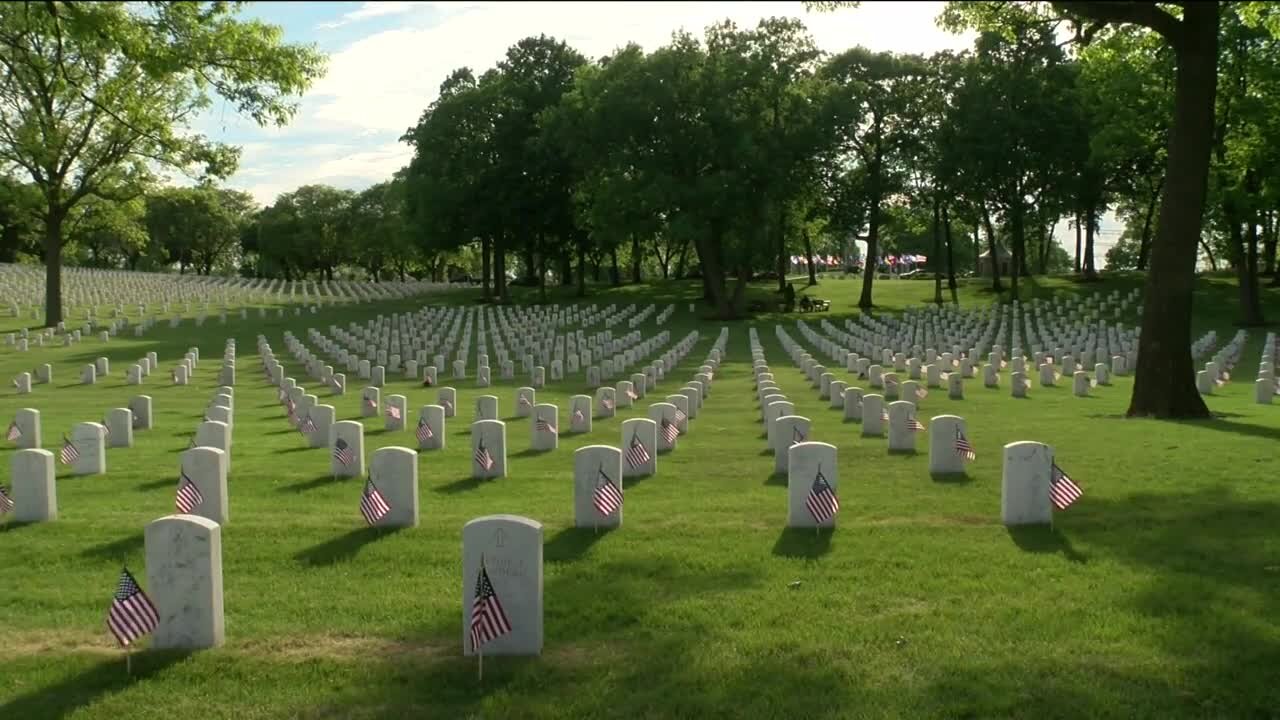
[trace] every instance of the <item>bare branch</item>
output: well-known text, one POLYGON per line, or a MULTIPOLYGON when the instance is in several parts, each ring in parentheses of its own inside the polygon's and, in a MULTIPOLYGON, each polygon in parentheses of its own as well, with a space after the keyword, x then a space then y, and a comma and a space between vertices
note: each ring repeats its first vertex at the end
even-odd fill
MULTIPOLYGON (((1162 9, 1154 2, 1131 1, 1121 2, 1081 1, 1053 2, 1062 11, 1103 23, 1125 23, 1138 25, 1152 30, 1160 34, 1172 45, 1176 47, 1182 44, 1183 28, 1182 22, 1162 9)), ((1096 28, 1091 32, 1087 32, 1085 37, 1091 37, 1096 28)))

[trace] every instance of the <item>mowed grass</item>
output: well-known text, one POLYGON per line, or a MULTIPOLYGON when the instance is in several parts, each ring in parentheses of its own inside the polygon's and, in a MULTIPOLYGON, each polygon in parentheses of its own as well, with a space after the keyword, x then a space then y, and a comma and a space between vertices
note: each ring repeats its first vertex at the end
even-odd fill
MULTIPOLYGON (((931 479, 924 436, 917 456, 888 455, 885 439, 865 439, 812 389, 773 337, 777 320, 799 341, 793 317, 754 319, 779 386, 813 424, 812 438, 838 445, 842 509, 835 532, 787 531, 785 479, 773 475, 751 382, 747 321, 731 323, 728 352, 706 404, 675 452, 659 457, 657 476, 627 483, 624 525, 609 534, 572 529, 572 450, 588 443, 618 443, 621 420, 643 414, 652 397, 582 436, 565 435, 554 453, 530 453, 528 420, 508 422, 509 478, 480 484, 469 480, 468 420, 477 394, 498 394, 503 416, 514 414, 514 381, 479 391, 471 380, 458 382, 460 416, 448 426, 448 450, 420 454, 421 527, 391 533, 366 531, 358 512, 361 480, 331 480, 326 449, 306 449, 262 376, 254 338, 261 332, 285 361, 283 335, 440 303, 470 303, 475 293, 337 309, 315 316, 153 329, 148 336, 0 354, 0 378, 52 361, 56 380, 27 397, 0 395, 0 423, 27 405, 43 410, 45 446, 56 450, 62 432, 144 391, 155 398, 156 428, 136 435, 134 449, 110 449, 104 476, 71 477, 59 466, 59 521, 44 525, 0 525, 0 718, 451 718, 1181 717, 1270 718, 1280 713, 1280 490, 1277 481, 1280 406, 1253 405, 1251 385, 1263 333, 1255 330, 1234 381, 1208 400, 1215 420, 1179 423, 1124 419, 1132 382, 1124 377, 1081 400, 1065 386, 1010 398, 1007 372, 998 391, 969 380, 962 402, 934 390, 919 415, 961 414, 979 454, 963 479, 931 479), (226 337, 236 337, 239 349, 230 516, 223 533, 227 646, 193 654, 135 652, 132 678, 106 630, 105 613, 123 561, 145 582, 142 531, 147 522, 172 512, 179 454, 212 395, 226 337), (462 649, 461 527, 472 518, 493 513, 523 514, 544 523, 546 649, 539 658, 488 658, 482 685, 462 649), (1001 445, 1018 439, 1048 442, 1086 495, 1048 528, 1009 531, 1000 524, 1001 445), (142 389, 123 385, 125 366, 151 349, 160 354, 161 368, 142 389), (190 388, 168 386, 168 370, 195 343, 203 358, 190 388), (93 388, 77 386, 79 367, 101 354, 112 359, 112 374, 93 388)), ((696 325, 703 339, 657 391, 663 397, 689 381, 723 323, 696 321, 683 304, 699 290, 690 282, 597 291, 587 302, 681 302, 669 324, 673 343, 696 325)), ((1223 343, 1232 335, 1233 287, 1206 280, 1198 301, 1197 334, 1214 327, 1223 343)), ((931 282, 879 282, 876 299, 890 310, 931 298, 931 282)), ((858 282, 828 280, 810 292, 834 300, 833 322, 854 312, 858 282)), ((359 416, 358 380, 345 397, 332 398, 290 361, 289 372, 347 419, 359 416)), ((1042 280, 1035 293, 1088 293, 1134 286, 1125 279, 1094 286, 1042 280)), ((411 430, 384 433, 377 419, 366 425, 366 448, 414 444, 411 430)), ((569 395, 587 391, 579 374, 537 396, 559 404, 565 428, 569 395)), ((384 391, 406 393, 413 413, 436 394, 396 375, 384 391)), ((991 302, 974 282, 962 290, 962 306, 991 302)), ((8 484, 10 444, 0 451, 0 483, 8 484)))

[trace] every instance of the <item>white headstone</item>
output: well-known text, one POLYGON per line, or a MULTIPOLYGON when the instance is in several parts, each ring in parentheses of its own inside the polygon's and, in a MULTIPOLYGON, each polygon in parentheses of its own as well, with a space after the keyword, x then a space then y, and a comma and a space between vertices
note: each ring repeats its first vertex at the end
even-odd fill
POLYGON ((795 444, 810 442, 811 424, 809 419, 801 416, 787 414, 777 418, 773 423, 774 473, 786 473, 789 469, 790 448, 795 444))
POLYGON ((363 423, 356 421, 337 421, 331 426, 330 439, 331 458, 330 456, 331 474, 336 477, 363 477, 365 473, 365 461, 363 423), (349 452, 350 462, 343 462, 349 452))
POLYGON ((151 522, 145 529, 145 545, 148 592, 157 609, 159 623, 153 634, 151 647, 158 649, 201 649, 221 646, 225 639, 223 608, 221 530, 219 524, 206 518, 192 515, 170 515, 151 522))
POLYGON ((373 417, 377 417, 381 406, 381 392, 379 388, 373 387, 364 387, 361 392, 361 397, 360 410, 362 418, 373 417))
POLYGON ((132 412, 127 408, 113 408, 107 412, 106 425, 109 431, 107 441, 108 446, 114 448, 120 447, 128 448, 133 446, 133 432, 134 428, 132 412))
POLYGON ((223 450, 226 454, 226 466, 229 473, 232 466, 232 430, 230 425, 219 421, 210 420, 200 423, 197 428, 195 441, 197 447, 211 447, 223 450))
POLYGON ((335 409, 333 405, 316 404, 311 406, 307 413, 316 429, 307 434, 308 446, 312 448, 328 448, 330 444, 330 437, 331 429, 336 417, 335 409))
POLYGON ((11 461, 12 500, 15 504, 14 521, 24 523, 49 522, 57 520, 57 506, 55 472, 55 459, 52 452, 36 448, 14 451, 11 461))
POLYGON ((588 445, 574 451, 574 514, 576 527, 611 528, 620 526, 622 522, 622 453, 618 448, 602 445, 588 445))
POLYGON ((659 453, 675 450, 679 432, 675 422, 675 416, 676 406, 670 403, 662 402, 649 405, 648 417, 657 424, 656 448, 659 453), (674 433, 669 432, 668 428, 673 429, 674 433))
POLYGON ((862 437, 880 437, 884 435, 886 410, 883 396, 878 394, 867 394, 862 396, 861 401, 862 411, 861 415, 862 421, 862 437))
POLYGON ((654 421, 644 418, 633 418, 624 421, 621 426, 621 450, 623 454, 623 477, 642 477, 655 474, 657 466, 657 425, 654 421))
POLYGON ((415 527, 419 524, 418 454, 409 448, 392 446, 379 449, 373 453, 370 465, 370 479, 391 509, 374 524, 379 527, 415 527))
POLYGON ((505 423, 499 420, 482 420, 471 423, 472 477, 482 479, 505 477, 507 467, 505 423))
POLYGON ((106 472, 105 438, 106 432, 105 426, 95 422, 83 422, 75 425, 70 438, 78 453, 78 457, 72 465, 72 475, 83 475, 101 474, 106 472))
POLYGON ((967 439, 965 422, 963 418, 953 415, 940 415, 932 417, 929 427, 929 470, 931 474, 963 474, 965 470, 965 458, 957 451, 956 444, 959 437, 963 436, 967 439))
POLYGON ((441 405, 427 405, 420 408, 418 422, 414 429, 419 449, 426 450, 444 449, 446 445, 446 421, 444 409, 441 405), (429 430, 422 429, 424 424, 429 430))
POLYGON ((463 528, 462 630, 464 656, 471 656, 477 653, 471 642, 471 615, 482 564, 494 592, 505 611, 511 630, 483 645, 480 649, 484 655, 540 655, 543 644, 543 529, 541 524, 531 519, 512 515, 491 515, 470 520, 463 528))
POLYGON ((788 527, 797 528, 835 527, 835 515, 828 512, 830 507, 827 493, 838 498, 839 484, 836 446, 826 443, 806 441, 788 447, 786 453, 788 457, 788 527))
POLYGON ((437 393, 437 404, 441 405, 444 409, 446 418, 452 418, 456 416, 457 409, 456 406, 456 390, 451 387, 441 387, 437 393))
MULTIPOLYGON (((42 438, 41 415, 39 410, 32 408, 20 408, 15 413, 12 423, 21 435, 13 441, 17 449, 32 449, 42 447, 42 438)), ((5 425, 7 438, 10 426, 5 425)))
POLYGON ((227 477, 227 454, 221 450, 213 447, 195 447, 184 451, 180 457, 180 473, 175 491, 180 491, 184 483, 183 477, 187 478, 198 490, 202 500, 186 514, 204 517, 221 525, 227 523, 229 512, 227 477))
POLYGON ((1005 444, 1002 477, 1002 523, 1007 526, 1034 524, 1050 524, 1052 520, 1052 509, 1050 497, 1050 488, 1053 453, 1049 446, 1038 442, 1022 441, 1005 444))
POLYGON ((570 423, 569 430, 573 433, 591 433, 593 419, 592 398, 587 395, 573 395, 570 400, 570 423))
POLYGON ((403 395, 389 395, 385 398, 384 409, 384 428, 389 431, 398 431, 404 429, 407 421, 407 398, 403 395))

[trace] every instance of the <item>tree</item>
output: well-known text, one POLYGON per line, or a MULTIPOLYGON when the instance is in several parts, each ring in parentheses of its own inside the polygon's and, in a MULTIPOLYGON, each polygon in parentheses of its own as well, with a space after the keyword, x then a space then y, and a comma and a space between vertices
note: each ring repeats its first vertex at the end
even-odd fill
POLYGON ((147 250, 148 237, 144 221, 145 204, 141 196, 125 202, 114 202, 91 198, 77 206, 69 217, 68 241, 70 245, 87 253, 88 257, 85 263, 91 267, 112 268, 123 266, 133 271, 147 250))
POLYGON ((1173 51, 1175 63, 1173 122, 1170 129, 1165 185, 1142 303, 1148 310, 1143 316, 1134 389, 1127 415, 1169 418, 1208 417, 1208 409, 1195 387, 1191 354, 1191 310, 1198 242, 1202 226, 1211 150, 1213 144, 1221 10, 1219 2, 1190 2, 1172 3, 1181 10, 1179 18, 1154 2, 1053 2, 1054 6, 1079 19, 1076 24, 1082 39, 1090 39, 1109 24, 1128 24, 1142 26, 1159 34, 1173 51))
POLYGON ((46 272, 46 325, 61 322, 61 251, 66 238, 63 225, 73 209, 91 196, 120 202, 138 194, 142 183, 156 166, 195 172, 202 176, 225 177, 235 168, 238 151, 187 131, 190 122, 215 92, 259 123, 286 124, 296 107, 287 99, 304 91, 322 70, 322 57, 312 48, 281 43, 281 29, 260 22, 235 19, 240 3, 78 3, 53 1, 42 3, 0 3, 0 163, 27 173, 41 194, 46 272))
POLYGON ((153 243, 166 264, 178 263, 180 273, 185 273, 188 267, 194 267, 198 273, 209 275, 217 269, 235 266, 234 252, 239 249, 243 231, 257 210, 252 198, 244 192, 204 184, 188 188, 166 188, 147 197, 145 203, 145 225, 153 243))
POLYGON ((19 253, 38 254, 40 247, 38 232, 38 213, 41 200, 39 192, 31 183, 24 183, 9 175, 0 175, 0 262, 12 263, 17 260, 19 253))

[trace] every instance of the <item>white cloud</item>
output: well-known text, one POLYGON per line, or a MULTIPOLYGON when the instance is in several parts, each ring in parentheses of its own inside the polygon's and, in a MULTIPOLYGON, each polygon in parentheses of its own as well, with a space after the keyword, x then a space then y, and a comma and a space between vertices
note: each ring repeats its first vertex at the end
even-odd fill
POLYGON ((365 2, 356 10, 346 13, 337 20, 318 24, 317 29, 333 29, 371 18, 407 13, 426 3, 419 2, 390 2, 373 1, 365 2))
POLYGON ((244 187, 264 202, 300 184, 334 178, 363 178, 364 186, 381 180, 406 163, 411 154, 407 147, 390 141, 412 126, 437 94, 439 85, 456 67, 469 66, 478 74, 495 65, 518 40, 543 33, 565 41, 589 57, 599 57, 633 41, 650 50, 669 42, 672 32, 682 28, 700 36, 706 27, 727 18, 746 28, 770 16, 798 17, 808 26, 819 47, 833 54, 859 44, 874 50, 921 53, 969 47, 973 38, 948 34, 934 25, 943 2, 873 2, 854 10, 809 14, 801 2, 552 2, 506 3, 480 2, 391 3, 368 2, 334 22, 341 24, 392 14, 402 15, 398 27, 365 36, 330 56, 327 73, 304 98, 298 118, 285 130, 245 128, 253 138, 271 142, 261 162, 244 157, 246 172, 258 181, 263 167, 272 168, 271 180, 244 187), (312 141, 307 149, 294 148, 302 137, 312 141))

